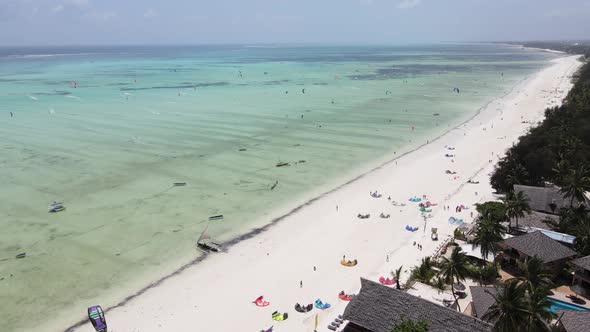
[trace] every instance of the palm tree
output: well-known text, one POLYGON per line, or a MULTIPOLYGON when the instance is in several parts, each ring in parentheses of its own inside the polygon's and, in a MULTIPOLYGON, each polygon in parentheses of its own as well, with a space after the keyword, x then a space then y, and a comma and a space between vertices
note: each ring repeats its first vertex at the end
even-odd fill
POLYGON ((503 288, 498 290, 495 295, 486 290, 487 293, 494 297, 495 302, 482 317, 483 320, 494 322, 494 331, 501 332, 526 331, 530 316, 526 296, 526 288, 520 284, 515 278, 507 281, 503 288))
POLYGON ((453 250, 451 254, 450 258, 442 257, 442 262, 440 268, 440 274, 447 282, 451 284, 451 289, 456 303, 459 311, 461 311, 454 289, 454 283, 459 282, 465 280, 465 276, 467 273, 468 258, 462 251, 460 247, 456 246, 453 250))
POLYGON ((480 247, 482 257, 486 260, 490 253, 495 257, 498 250, 498 243, 503 240, 503 236, 506 232, 505 227, 491 218, 490 214, 485 214, 479 217, 476 227, 476 232, 474 240, 472 241, 474 245, 480 247))
POLYGON ((528 295, 529 319, 528 326, 530 332, 545 331, 552 331, 549 323, 557 316, 549 310, 547 310, 551 304, 548 300, 549 291, 543 287, 535 287, 537 288, 529 289, 528 295))
POLYGON ((520 191, 521 192, 511 192, 507 193, 505 197, 500 200, 505 204, 507 217, 509 221, 510 226, 513 219, 516 221, 516 227, 518 227, 518 218, 521 218, 525 216, 525 213, 530 213, 531 209, 528 202, 529 200, 525 193, 520 191))
POLYGON ((443 278, 439 276, 434 279, 433 286, 440 291, 439 292, 439 293, 445 291, 447 288, 447 284, 444 278, 443 278))
POLYGON ((394 273, 392 273, 396 280, 396 288, 399 290, 401 290, 400 283, 400 279, 403 266, 403 265, 396 269, 394 273))
POLYGON ((560 160, 553 169, 552 169, 555 174, 553 182, 558 185, 561 186, 563 185, 564 181, 567 177, 571 171, 571 166, 568 160, 564 159, 562 155, 560 155, 560 160))
POLYGON ((570 207, 573 207, 573 202, 575 198, 579 202, 584 203, 586 199, 585 193, 590 191, 590 169, 587 168, 585 164, 579 167, 579 168, 571 170, 569 174, 565 176, 562 182, 563 184, 559 192, 563 193, 566 198, 570 198, 570 207))
POLYGON ((526 286, 528 291, 531 292, 535 289, 542 287, 546 287, 551 285, 550 274, 547 273, 542 260, 535 256, 527 258, 524 262, 518 262, 518 267, 522 275, 518 280, 522 281, 525 286, 526 286))
POLYGON ((435 274, 435 273, 432 267, 431 258, 429 257, 423 257, 420 265, 413 268, 411 274, 411 279, 417 280, 428 284, 432 278, 435 274))

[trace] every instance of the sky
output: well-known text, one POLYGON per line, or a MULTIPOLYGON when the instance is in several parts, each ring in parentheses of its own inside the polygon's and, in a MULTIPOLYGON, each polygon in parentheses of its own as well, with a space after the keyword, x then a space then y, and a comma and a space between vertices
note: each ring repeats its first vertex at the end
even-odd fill
POLYGON ((19 0, 0 0, 0 46, 42 45, 221 44, 269 43, 392 44, 462 41, 500 41, 590 39, 590 0, 296 0, 19 0))

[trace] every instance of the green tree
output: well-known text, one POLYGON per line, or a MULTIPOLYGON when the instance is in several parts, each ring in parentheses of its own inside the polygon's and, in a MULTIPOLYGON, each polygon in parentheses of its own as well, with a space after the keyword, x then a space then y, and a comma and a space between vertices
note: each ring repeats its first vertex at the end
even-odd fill
POLYGON ((548 300, 549 291, 541 286, 529 290, 528 295, 528 302, 527 300, 529 314, 528 331, 532 332, 543 331, 551 331, 551 327, 549 323, 557 316, 548 309, 551 304, 548 300))
POLYGON ((497 290, 496 294, 487 291, 490 295, 494 297, 495 302, 482 317, 483 320, 489 321, 494 323, 494 331, 499 332, 503 332, 526 331, 529 320, 529 313, 528 306, 525 295, 526 293, 526 287, 519 284, 519 280, 513 279, 506 282, 503 288, 497 290))
POLYGON ((526 259, 522 262, 518 262, 518 267, 520 271, 521 275, 518 279, 526 286, 528 291, 532 291, 541 287, 547 287, 551 285, 550 274, 547 273, 544 264, 542 260, 535 256, 536 257, 530 257, 526 259))
POLYGON ((524 192, 509 192, 500 200, 505 204, 506 208, 506 215, 512 228, 512 220, 515 220, 516 224, 516 227, 518 227, 518 219, 524 217, 526 213, 530 213, 531 209, 528 203, 529 200, 524 192))
POLYGON ((576 238, 574 245, 574 249, 582 256, 590 255, 590 217, 589 212, 584 205, 574 208, 561 208, 559 223, 554 225, 557 231, 575 236, 576 238))
POLYGON ((488 216, 488 218, 493 220, 497 222, 502 222, 506 220, 506 209, 505 205, 501 202, 493 201, 489 201, 481 204, 476 204, 476 211, 482 216, 488 216))
POLYGON ((424 320, 414 321, 403 317, 401 320, 394 328, 391 332, 425 332, 429 331, 428 324, 428 322, 424 320))
POLYGON ((457 246, 453 250, 449 258, 445 257, 442 257, 442 262, 440 268, 440 274, 451 286, 452 292, 459 311, 461 311, 454 288, 454 283, 459 282, 465 280, 465 275, 468 273, 467 268, 468 264, 468 260, 467 256, 463 253, 461 248, 457 246))
POLYGON ((553 182, 559 186, 563 186, 564 182, 569 175, 571 171, 571 165, 569 161, 570 160, 565 159, 563 155, 561 153, 560 156, 560 160, 555 166, 552 170, 553 170, 554 174, 554 178, 553 182))
POLYGON ((431 279, 434 277, 435 273, 432 267, 431 257, 423 257, 420 265, 413 268, 411 274, 410 278, 421 282, 429 284, 431 279))
POLYGON ((492 214, 486 211, 486 213, 480 216, 477 221, 475 231, 475 237, 472 242, 475 246, 479 247, 482 255, 486 260, 491 253, 494 258, 499 249, 499 243, 503 240, 503 236, 506 232, 505 227, 497 221, 493 219, 492 214))
POLYGON ((590 191, 590 169, 587 168, 586 165, 581 165, 579 168, 573 169, 566 175, 564 177, 562 181, 562 186, 559 192, 563 193, 566 198, 570 198, 570 207, 573 207, 574 198, 577 202, 584 203, 586 200, 585 193, 590 191))
POLYGON ((585 256, 590 255, 590 220, 587 216, 578 221, 572 233, 576 236, 575 245, 575 249, 581 256, 585 256))

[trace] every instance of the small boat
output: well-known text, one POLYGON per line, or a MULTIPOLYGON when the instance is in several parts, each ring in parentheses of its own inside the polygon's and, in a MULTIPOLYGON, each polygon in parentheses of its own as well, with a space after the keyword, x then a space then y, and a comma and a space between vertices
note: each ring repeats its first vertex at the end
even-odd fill
POLYGON ((185 182, 177 182, 173 183, 173 186, 185 186, 188 184, 185 182))
POLYGON ((221 252, 222 250, 222 245, 216 242, 212 239, 211 238, 207 232, 208 227, 206 227, 204 231, 201 234, 198 240, 197 241, 197 246, 201 249, 207 252, 210 251, 217 252, 221 252))
POLYGON ((17 257, 15 258, 19 259, 24 258, 26 257, 26 253, 21 253, 15 256, 17 257))
POLYGON ((242 151, 247 151, 247 149, 245 148, 241 148, 237 151, 244 152, 242 151))
POLYGON ((287 162, 278 162, 276 165, 276 167, 281 167, 287 166, 291 165, 287 162))
POLYGON ((65 210, 65 207, 63 206, 63 202, 57 202, 55 201, 49 205, 48 210, 50 212, 59 212, 65 210))
POLYGON ((216 220, 220 220, 224 218, 224 216, 222 215, 213 215, 215 216, 210 216, 208 219, 211 221, 216 220))

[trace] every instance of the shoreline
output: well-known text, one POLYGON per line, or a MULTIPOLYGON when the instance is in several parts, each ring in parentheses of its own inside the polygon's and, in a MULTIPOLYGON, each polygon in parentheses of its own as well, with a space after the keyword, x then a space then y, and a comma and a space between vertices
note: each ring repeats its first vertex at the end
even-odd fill
MULTIPOLYGON (((247 246, 246 242, 251 242, 263 236, 259 234, 266 233, 267 236, 279 232, 278 227, 285 228, 287 223, 278 222, 294 216, 315 205, 321 204, 320 200, 330 200, 331 196, 337 195, 341 191, 348 191, 351 184, 358 184, 367 178, 374 176, 377 173, 382 172, 387 168, 394 168, 393 162, 405 160, 410 158, 431 147, 438 146, 441 140, 448 136, 452 136, 456 130, 461 130, 471 122, 475 122, 479 120, 485 121, 486 114, 484 114, 487 109, 498 100, 507 98, 526 83, 540 74, 536 72, 532 77, 526 78, 517 84, 504 96, 493 99, 479 109, 475 114, 471 115, 466 119, 443 133, 428 143, 415 146, 407 146, 409 150, 399 154, 393 158, 380 163, 357 176, 327 191, 324 191, 322 195, 317 195, 311 199, 292 209, 287 213, 274 218, 268 223, 262 227, 258 227, 227 242, 229 251, 229 255, 224 255, 212 256, 210 260, 205 260, 206 256, 197 257, 187 264, 183 265, 181 268, 149 285, 133 295, 127 297, 115 306, 107 310, 107 321, 112 311, 130 304, 135 300, 139 301, 144 300, 140 297, 152 290, 156 290, 168 283, 175 277, 180 277, 184 274, 193 272, 187 270, 201 262, 206 263, 218 261, 221 256, 236 256, 236 254, 232 253, 232 249, 241 249, 237 247, 247 246)), ((79 324, 70 327, 65 331, 75 331, 76 328, 86 324, 86 320, 82 320, 79 324)), ((570 61, 576 61, 573 56, 559 59, 557 60, 568 59, 573 59, 570 61)), ((544 72, 549 68, 555 67, 553 65, 542 69, 539 72, 544 72)), ((435 197, 435 201, 442 201, 442 197, 435 197)), ((544 112, 545 107, 542 107, 538 112, 544 112)), ((486 168, 485 167, 479 169, 477 173, 486 168)), ((460 191, 464 184, 457 189, 460 191)), ((397 201, 403 197, 396 197, 397 201)), ((116 330, 121 327, 115 325, 116 330)), ((223 257, 227 260, 232 258, 223 257)), ((293 298, 291 302, 297 301, 293 298)), ((466 131, 473 128, 467 128, 466 131)), ((180 288, 180 282, 177 282, 180 288)), ((336 256, 335 261, 339 257, 336 256)), ((402 249, 400 247, 395 249, 402 249)))

